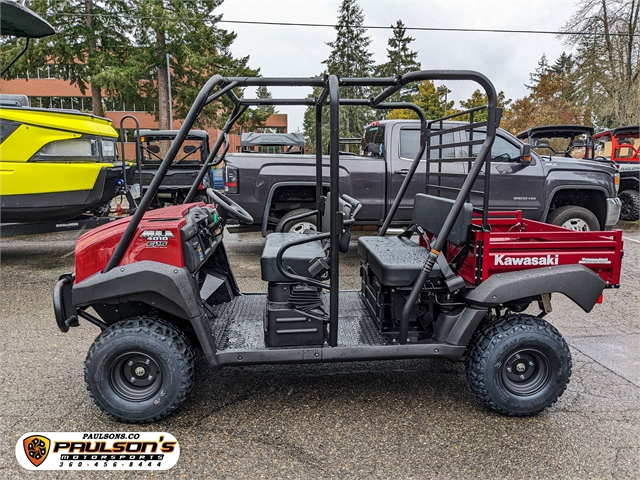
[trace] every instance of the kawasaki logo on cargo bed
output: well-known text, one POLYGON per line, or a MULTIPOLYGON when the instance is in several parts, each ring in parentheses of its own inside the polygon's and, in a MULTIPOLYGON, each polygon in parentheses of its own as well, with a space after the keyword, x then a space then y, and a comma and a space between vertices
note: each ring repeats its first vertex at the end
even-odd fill
POLYGON ((499 254, 494 256, 494 265, 507 266, 515 265, 534 266, 555 265, 559 265, 558 261, 559 257, 558 255, 552 255, 529 257, 518 257, 508 256, 504 254, 499 254))

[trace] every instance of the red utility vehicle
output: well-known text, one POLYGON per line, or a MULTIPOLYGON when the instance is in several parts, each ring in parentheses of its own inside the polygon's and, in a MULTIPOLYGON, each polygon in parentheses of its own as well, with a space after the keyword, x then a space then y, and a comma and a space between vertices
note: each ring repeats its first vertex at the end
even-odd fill
POLYGON ((594 147, 596 158, 606 158, 618 164, 620 173, 620 180, 619 197, 622 203, 620 218, 625 221, 634 221, 640 219, 640 126, 626 126, 606 131, 593 135, 594 147))
MULTIPOLYGON (((619 284, 622 244, 620 232, 577 232, 523 219, 519 213, 488 213, 491 153, 500 119, 495 88, 485 76, 471 71, 420 71, 393 78, 226 78, 216 75, 203 87, 134 215, 81 236, 76 247, 76 273, 62 276, 54 289, 54 308, 57 324, 64 333, 84 319, 101 329, 85 360, 85 382, 97 405, 115 418, 129 422, 146 422, 165 418, 183 402, 194 383, 194 341, 212 368, 247 365, 405 359, 430 357, 466 361, 467 380, 475 396, 488 408, 509 416, 533 415, 552 405, 565 391, 572 369, 570 350, 559 332, 543 318, 551 311, 551 294, 563 293, 587 313, 600 301, 604 289, 619 284), (259 267, 267 294, 240 294, 223 243, 225 220, 232 216, 245 225, 253 223, 251 215, 227 197, 207 189, 211 204, 192 202, 202 178, 214 163, 233 126, 249 105, 268 104, 315 106, 317 133, 316 190, 317 210, 301 216, 315 215, 323 231, 307 233, 274 233, 267 236, 259 267), (420 121, 420 145, 378 235, 359 237, 361 291, 340 291, 340 254, 349 250, 350 230, 363 204, 340 191, 339 118, 341 105, 414 110, 420 121), (147 211, 181 145, 204 106, 223 96, 236 107, 182 205, 147 211), (458 113, 471 121, 443 128, 450 117, 428 121, 418 105, 384 101, 406 85, 427 80, 471 80, 483 87, 489 105, 458 113), (385 235, 422 159, 435 164, 429 174, 439 179, 425 185, 426 193, 414 195, 412 226, 398 236, 385 235), (259 86, 319 87, 319 98, 287 99, 250 99, 237 97, 234 88, 259 86), (323 196, 322 115, 328 106, 330 130, 330 190, 323 196), (455 200, 429 194, 452 189, 447 162, 460 161, 468 168, 455 200), (376 98, 340 98, 339 87, 385 87, 376 98), (434 154, 443 147, 465 149, 469 156, 452 159, 434 154), (468 133, 464 141, 443 142, 446 133, 453 130, 468 133), (483 207, 474 209, 469 196, 481 195, 483 207), (524 310, 537 303, 540 313, 524 310), (419 232, 423 246, 410 238, 419 232)), ((532 161, 528 144, 522 147, 516 169, 532 161)))

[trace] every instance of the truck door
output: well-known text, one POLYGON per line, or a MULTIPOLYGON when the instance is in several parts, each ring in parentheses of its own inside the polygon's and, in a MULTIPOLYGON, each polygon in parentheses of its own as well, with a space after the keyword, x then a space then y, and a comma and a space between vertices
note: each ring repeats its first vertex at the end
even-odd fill
MULTIPOLYGON (((533 154, 531 164, 525 164, 520 161, 520 146, 517 140, 511 140, 505 135, 498 132, 491 151, 491 166, 489 204, 491 210, 521 210, 525 218, 539 219, 542 214, 544 203, 544 174, 540 159, 533 154)), ((484 167, 474 186, 473 190, 484 191, 484 167)), ((472 196, 472 203, 477 207, 482 207, 482 198, 478 196, 472 196)), ((484 139, 487 135, 483 132, 474 132, 474 139, 484 139)), ((479 152, 481 145, 473 145, 474 156, 479 152)))
MULTIPOLYGON (((415 157, 419 150, 420 130, 414 126, 405 126, 396 123, 393 127, 391 146, 395 148, 387 149, 388 173, 387 213, 393 203, 415 157)), ((409 224, 412 216, 415 194, 420 193, 425 193, 427 181, 426 174, 427 170, 426 153, 422 159, 406 192, 394 218, 394 223, 409 224)), ((436 149, 431 150, 430 158, 454 159, 455 148, 443 148, 442 150, 436 149)), ((430 183, 437 183, 438 176, 442 179, 442 186, 449 186, 453 180, 446 175, 430 175, 430 183)), ((443 173, 461 169, 461 165, 442 161, 441 166, 443 173)), ((442 135, 442 145, 454 142, 454 134, 450 133, 442 135)), ((430 141, 431 146, 440 145, 440 136, 433 136, 430 141)), ((437 162, 433 162, 429 170, 436 173, 440 167, 437 162)), ((438 193, 428 192, 435 195, 438 193)))

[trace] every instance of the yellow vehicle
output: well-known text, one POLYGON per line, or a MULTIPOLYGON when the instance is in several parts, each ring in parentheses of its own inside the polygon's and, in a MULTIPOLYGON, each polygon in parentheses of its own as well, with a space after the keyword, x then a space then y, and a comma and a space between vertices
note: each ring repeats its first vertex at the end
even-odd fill
MULTIPOLYGON (((2 222, 32 222, 63 221, 76 218, 87 212, 104 215, 108 213, 109 202, 126 183, 123 177, 130 168, 117 163, 116 134, 110 120, 72 110, 63 110, 31 108, 25 95, 0 95, 0 218, 2 222)), ((41 37, 55 33, 53 28, 44 20, 20 4, 4 0, 0 0, 2 12, 2 34, 28 38, 41 37)), ((3 70, 3 74, 14 63, 15 59, 3 70)))

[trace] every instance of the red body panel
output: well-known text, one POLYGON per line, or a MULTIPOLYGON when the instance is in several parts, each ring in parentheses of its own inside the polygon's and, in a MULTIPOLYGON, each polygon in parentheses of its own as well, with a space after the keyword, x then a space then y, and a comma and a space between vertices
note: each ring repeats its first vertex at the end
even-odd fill
MULTIPOLYGON (((124 265, 146 260, 154 261, 178 267, 184 267, 184 261, 180 229, 186 222, 184 216, 192 208, 203 203, 179 205, 146 212, 135 233, 133 239, 120 264, 124 265)), ((75 282, 77 283, 104 269, 131 219, 128 217, 105 225, 87 232, 78 239, 75 250, 76 268, 76 277, 75 282)))
POLYGON ((612 141, 611 160, 617 163, 623 163, 627 162, 636 163, 640 162, 640 149, 635 147, 635 146, 625 142, 621 143, 618 135, 613 134, 609 131, 593 135, 594 140, 600 139, 612 141), (629 148, 629 156, 621 157, 619 155, 622 148, 629 148))
MULTIPOLYGON (((619 285, 623 250, 622 231, 608 231, 579 232, 548 224, 522 218, 521 211, 515 212, 490 212, 488 222, 491 228, 490 232, 480 231, 482 221, 480 216, 474 217, 469 251, 459 273, 467 282, 477 285, 491 276, 498 273, 557 265, 582 264, 595 272, 609 285, 619 285)), ((449 262, 461 248, 448 244, 447 257, 449 262)))

